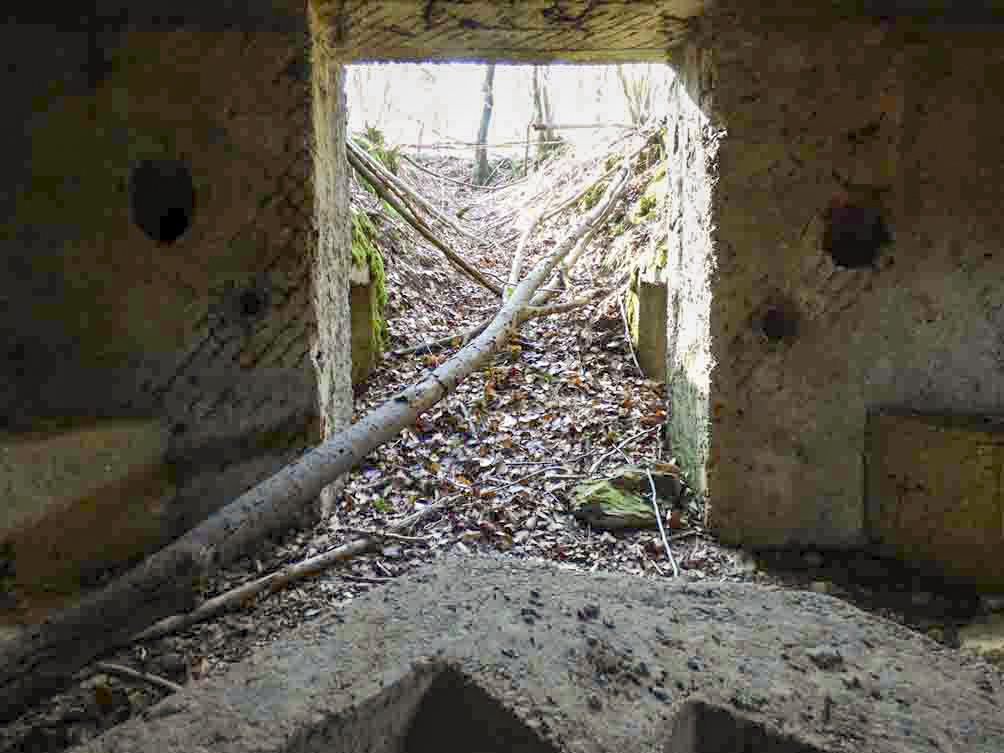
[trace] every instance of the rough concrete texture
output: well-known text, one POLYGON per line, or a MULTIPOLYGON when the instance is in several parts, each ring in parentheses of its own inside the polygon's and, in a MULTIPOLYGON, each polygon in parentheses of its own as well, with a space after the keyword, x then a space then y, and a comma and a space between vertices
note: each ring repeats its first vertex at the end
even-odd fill
POLYGON ((675 751, 679 753, 733 753, 755 750, 801 753, 848 751, 994 753, 1004 749, 1003 687, 997 670, 827 596, 744 585, 642 580, 621 576, 595 576, 512 560, 450 557, 357 600, 265 648, 226 675, 194 686, 76 751, 83 753, 202 751, 512 751, 675 751))
POLYGON ((0 535, 4 542, 3 558, 8 560, 4 590, 18 595, 18 619, 31 619, 25 611, 41 599, 49 607, 78 592, 90 573, 100 572, 102 568, 142 556, 159 547, 166 508, 177 492, 172 472, 164 462, 169 433, 161 420, 102 421, 72 432, 17 434, 0 433, 0 535))
MULTIPOLYGON (((322 423, 322 437, 328 438, 348 426, 352 413, 351 358, 351 334, 349 300, 349 274, 351 263, 351 236, 349 198, 349 169, 346 156, 346 108, 344 67, 335 61, 328 43, 328 32, 312 12, 310 20, 311 31, 312 109, 314 139, 313 160, 315 195, 314 206, 318 239, 313 271, 314 283, 314 309, 319 325, 312 359, 317 377, 319 410, 322 423)), ((334 484, 322 491, 321 502, 323 513, 332 509, 338 486, 334 484)))
POLYGON ((1004 410, 1001 333, 1004 329, 1004 261, 999 207, 1004 196, 1004 161, 997 123, 1004 112, 1004 61, 999 32, 890 19, 762 20, 757 14, 720 7, 705 23, 695 43, 709 50, 714 62, 712 118, 728 131, 718 149, 713 200, 717 268, 712 281, 710 332, 715 367, 712 379, 711 523, 726 542, 760 546, 854 547, 866 541, 863 499, 866 414, 881 407, 952 414, 1004 410), (853 258, 873 240, 874 258, 853 258))
POLYGON ((708 402, 712 362, 709 331, 714 263, 714 235, 713 208, 716 153, 723 134, 707 114, 713 111, 714 69, 710 50, 687 44, 676 51, 672 62, 678 73, 671 89, 667 145, 670 188, 667 236, 668 250, 667 282, 668 290, 667 374, 669 411, 668 432, 670 450, 686 473, 693 488, 702 493, 706 487, 706 468, 709 450, 708 423, 708 402))
POLYGON ((664 382, 666 377, 667 313, 667 287, 664 281, 648 281, 639 274, 635 279, 635 284, 629 292, 629 320, 632 324, 631 333, 639 364, 647 377, 656 381, 664 382))
POLYGON ((240 31, 86 31, 75 21, 64 30, 50 26, 4 26, 1 38, 8 56, 4 140, 7 188, 0 225, 0 253, 7 270, 0 278, 0 346, 8 367, 0 372, 0 425, 15 435, 31 430, 71 431, 129 417, 161 422, 169 433, 161 462, 169 469, 178 490, 166 508, 164 538, 179 533, 281 466, 320 437, 314 373, 308 351, 315 332, 311 290, 312 192, 310 187, 308 38, 304 32, 246 34, 240 31))
POLYGON ((866 518, 870 537, 880 550, 904 560, 935 565, 944 575, 964 578, 986 589, 1004 590, 1004 554, 999 550, 1004 530, 1002 495, 1004 484, 1004 421, 1001 417, 908 415, 882 413, 869 416, 866 449, 866 518))
POLYGON ((385 60, 421 62, 430 60, 477 61, 492 59, 516 63, 572 62, 576 63, 663 62, 667 48, 679 43, 687 31, 688 20, 701 11, 704 0, 667 0, 663 2, 624 2, 620 0, 568 0, 557 5, 551 0, 527 0, 517 3, 501 3, 485 0, 428 3, 418 0, 390 3, 354 0, 311 0, 310 6, 331 30, 332 51, 343 62, 385 60))

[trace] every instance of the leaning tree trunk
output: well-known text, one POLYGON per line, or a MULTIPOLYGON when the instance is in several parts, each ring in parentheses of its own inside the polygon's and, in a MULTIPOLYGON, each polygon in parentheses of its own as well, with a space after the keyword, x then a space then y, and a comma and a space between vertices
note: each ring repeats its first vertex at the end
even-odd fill
MULTIPOLYGON (((552 114, 548 89, 548 78, 546 69, 541 66, 533 66, 532 89, 534 119, 538 124, 547 125, 552 124, 552 114)), ((555 131, 549 128, 542 128, 537 130, 537 161, 543 160, 555 148, 557 139, 555 131)))
POLYGON ((416 385, 406 389, 339 434, 331 438, 236 499, 194 529, 100 591, 87 597, 77 606, 59 613, 0 650, 0 722, 14 718, 30 705, 66 687, 74 673, 111 650, 129 642, 132 637, 164 617, 197 608, 199 590, 211 570, 261 545, 263 539, 287 528, 289 521, 310 505, 326 487, 448 394, 468 375, 481 366, 505 344, 519 324, 521 312, 558 263, 604 212, 627 180, 627 162, 618 179, 611 182, 604 197, 550 256, 534 267, 479 336, 416 385))
POLYGON ((486 185, 489 176, 488 167, 486 142, 493 109, 493 82, 496 63, 491 63, 487 66, 482 86, 483 108, 477 136, 476 163, 474 183, 478 185, 486 185))

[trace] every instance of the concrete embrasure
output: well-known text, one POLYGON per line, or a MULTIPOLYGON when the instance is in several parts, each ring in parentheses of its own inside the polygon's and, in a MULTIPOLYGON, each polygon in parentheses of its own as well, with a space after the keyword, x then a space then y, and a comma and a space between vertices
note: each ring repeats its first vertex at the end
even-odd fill
POLYGON ((81 753, 128 751, 422 751, 675 751, 686 753, 768 750, 789 753, 852 751, 1004 751, 1001 677, 997 670, 830 597, 743 584, 661 581, 573 572, 550 565, 482 557, 449 557, 304 625, 225 674, 194 686, 77 750, 81 753))

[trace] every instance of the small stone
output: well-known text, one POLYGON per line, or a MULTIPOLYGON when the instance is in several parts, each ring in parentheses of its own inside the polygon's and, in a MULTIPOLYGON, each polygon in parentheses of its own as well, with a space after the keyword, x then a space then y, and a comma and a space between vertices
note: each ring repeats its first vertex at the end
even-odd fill
POLYGON ((671 694, 663 687, 659 686, 654 686, 650 688, 651 694, 659 700, 665 703, 671 702, 672 698, 671 694))
POLYGON ((1004 610, 1004 594, 985 594, 980 597, 981 604, 986 611, 991 611, 991 612, 1004 610))
POLYGON ((808 567, 814 568, 818 568, 822 566, 824 560, 822 555, 816 551, 808 551, 803 554, 802 559, 808 567))
POLYGON ((826 670, 834 670, 841 669, 844 664, 844 659, 837 648, 829 645, 815 647, 808 650, 807 655, 814 664, 821 669, 826 670))
POLYGON ((829 581, 821 580, 816 580, 809 584, 809 590, 818 594, 829 594, 832 590, 832 585, 829 581))

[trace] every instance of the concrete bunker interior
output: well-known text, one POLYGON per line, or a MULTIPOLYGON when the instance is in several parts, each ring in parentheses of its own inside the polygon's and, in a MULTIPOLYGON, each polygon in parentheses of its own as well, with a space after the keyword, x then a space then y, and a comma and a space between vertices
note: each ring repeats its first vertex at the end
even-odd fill
MULTIPOLYGON (((993 135, 983 129, 982 98, 963 95, 998 32, 992 18, 954 17, 937 6, 855 14, 850 6, 833 8, 830 27, 821 8, 750 17, 751 9, 737 3, 661 16, 663 43, 643 37, 644 12, 623 22, 637 37, 631 53, 578 49, 550 58, 485 29, 482 51, 455 40, 421 49, 378 22, 357 38, 333 45, 336 59, 474 59, 503 43, 506 60, 579 62, 618 59, 668 61, 679 77, 673 92, 672 151, 668 164, 676 212, 669 220, 666 378, 669 385, 669 441, 696 486, 710 494, 709 522, 725 541, 755 548, 873 549, 948 577, 1000 588, 1001 564, 990 554, 1004 533, 998 525, 959 525, 960 504, 985 521, 1000 517, 999 442, 992 416, 1000 411, 998 287, 989 281, 965 304, 980 269, 994 264, 995 221, 978 207, 989 207, 996 176, 985 165, 976 184, 958 170, 977 149, 992 150, 993 135), (927 445, 925 469, 893 467, 889 455, 868 456, 882 441, 873 437, 887 414, 937 424, 954 416, 975 416, 967 447, 984 458, 980 471, 952 460, 941 446, 927 445), (882 466, 886 478, 910 476, 916 488, 967 489, 942 501, 907 502, 877 481, 882 466), (768 37, 780 52, 771 76, 749 70, 739 50, 761 49, 768 37), (948 198, 973 194, 969 222, 952 224, 948 198), (925 508, 924 524, 903 523, 902 505, 925 508), (954 114, 934 113, 932 87, 945 93, 954 114), (944 181, 956 188, 943 194, 936 187, 941 161, 954 165, 944 181), (864 40, 860 50, 848 58, 837 43, 864 40), (956 43, 959 50, 940 59, 932 46, 956 43), (965 138, 956 130, 960 121, 974 124, 965 138)), ((345 8, 337 23, 367 24, 345 8)))
MULTIPOLYGON (((670 220, 667 370, 673 448, 711 500, 710 523, 724 541, 749 547, 837 550, 871 547, 990 589, 1004 588, 1001 536, 1004 436, 1000 430, 1003 313, 1000 246, 1001 149, 995 129, 1002 62, 994 19, 943 21, 943 9, 857 15, 819 6, 771 18, 754 3, 670 3, 614 16, 610 8, 529 3, 521 12, 552 25, 568 60, 667 60, 678 71, 669 173, 678 211, 670 220)), ((267 59, 275 76, 267 99, 246 81, 236 88, 224 131, 201 109, 194 129, 189 104, 129 99, 130 125, 104 123, 104 152, 67 154, 65 132, 93 120, 95 95, 101 112, 123 113, 114 90, 96 86, 92 76, 65 81, 68 104, 59 121, 39 117, 29 99, 15 101, 38 126, 8 142, 32 155, 23 181, 73 182, 82 194, 95 189, 112 217, 80 205, 65 226, 48 221, 45 197, 21 194, 6 229, 10 273, 3 289, 7 362, 3 385, 6 469, 26 508, 9 513, 7 531, 25 525, 53 492, 23 470, 44 463, 69 491, 57 513, 88 499, 116 498, 144 509, 140 551, 149 551, 282 464, 347 421, 348 360, 342 334, 317 327, 341 302, 311 298, 316 273, 303 250, 317 246, 328 285, 340 286, 347 272, 337 250, 345 247, 340 65, 351 60, 485 57, 545 62, 556 58, 487 3, 470 6, 403 4, 389 11, 420 31, 403 35, 391 17, 371 17, 369 4, 312 3, 315 22, 329 37, 323 72, 310 74, 304 47, 264 35, 260 41, 162 37, 157 48, 133 38, 129 54, 171 60, 179 78, 204 69, 207 49, 244 58, 248 71, 267 59), (328 128, 330 151, 311 156, 304 140, 311 123, 328 128), (195 154, 214 155, 229 169, 211 172, 195 154), (112 154, 116 180, 94 179, 112 154), (118 470, 111 478, 93 472, 107 457, 118 470), (90 228, 88 239, 67 238, 74 225, 90 228), (316 337, 328 359, 310 352, 316 337)), ((53 61, 34 72, 42 83, 57 77, 53 61)), ((117 557, 104 542, 84 558, 117 557)), ((219 92, 236 85, 222 71, 213 84, 219 92)), ((715 713, 694 710, 694 725, 715 713)))

